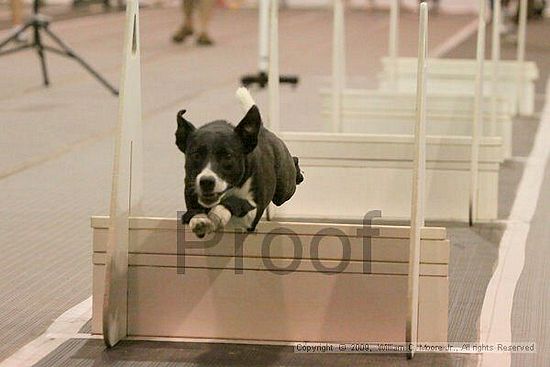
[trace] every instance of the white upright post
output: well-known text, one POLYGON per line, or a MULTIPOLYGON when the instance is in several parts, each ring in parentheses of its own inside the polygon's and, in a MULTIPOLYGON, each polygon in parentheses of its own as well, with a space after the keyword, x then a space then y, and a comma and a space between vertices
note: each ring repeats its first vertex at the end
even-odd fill
POLYGON ((517 76, 517 92, 518 102, 517 100, 519 115, 523 114, 523 107, 525 94, 524 91, 525 78, 524 71, 524 67, 526 43, 526 39, 527 17, 528 4, 527 0, 520 0, 519 7, 519 18, 518 33, 517 56, 516 64, 517 76))
POLYGON ((391 0, 390 9, 390 18, 389 41, 389 57, 392 63, 390 79, 393 88, 397 87, 398 70, 399 42, 399 30, 400 4, 400 0, 391 0))
POLYGON ((345 83, 345 21, 343 1, 341 0, 334 0, 333 23, 333 68, 332 72, 333 86, 332 124, 332 132, 340 132, 342 124, 342 96, 345 83))
POLYGON ((417 83, 415 135, 415 151, 412 189, 411 212, 411 225, 409 255, 408 288, 408 294, 407 298, 408 308, 406 327, 406 341, 409 347, 408 359, 414 356, 418 333, 418 308, 420 264, 421 231, 424 226, 424 206, 426 143, 426 109, 427 53, 428 31, 428 7, 424 1, 420 6, 420 16, 417 83))
POLYGON ((340 19, 341 19, 340 23, 341 25, 339 33, 340 40, 339 45, 340 50, 339 54, 340 62, 339 60, 341 80, 342 90, 346 87, 347 64, 346 39, 346 16, 345 12, 348 4, 348 0, 341 0, 341 6, 340 19))
POLYGON ((497 136, 497 104, 499 92, 500 63, 501 53, 500 33, 501 25, 501 0, 493 0, 492 43, 492 86, 490 127, 489 132, 490 136, 497 136))
MULTIPOLYGON (((269 69, 268 74, 268 127, 274 132, 280 132, 280 78, 279 65, 278 18, 279 7, 278 0, 268 0, 269 2, 268 6, 269 40, 268 65, 269 69)), ((266 208, 266 220, 272 220, 274 210, 271 204, 266 208)))
POLYGON ((278 25, 278 0, 270 0, 270 35, 269 68, 268 84, 269 112, 269 126, 272 131, 276 132, 280 131, 280 84, 279 61, 278 25))
POLYGON ((259 12, 259 28, 259 71, 267 73, 269 65, 269 20, 270 4, 270 0, 260 0, 258 4, 259 8, 258 10, 259 12))
POLYGON ((127 0, 123 64, 120 89, 118 122, 116 133, 110 208, 110 220, 107 249, 106 249, 105 286, 103 309, 103 330, 104 340, 107 346, 112 347, 127 335, 127 305, 129 216, 139 214, 142 197, 142 182, 143 176, 142 153, 141 93, 140 50, 139 23, 139 8, 137 0, 127 0))
POLYGON ((477 218, 478 188, 478 170, 479 154, 480 132, 483 121, 483 94, 484 72, 485 50, 486 24, 485 15, 486 5, 485 0, 479 0, 479 21, 477 41, 477 71, 475 80, 474 107, 474 112, 472 128, 471 160, 470 165, 470 179, 469 210, 469 220, 470 226, 474 224, 477 218))

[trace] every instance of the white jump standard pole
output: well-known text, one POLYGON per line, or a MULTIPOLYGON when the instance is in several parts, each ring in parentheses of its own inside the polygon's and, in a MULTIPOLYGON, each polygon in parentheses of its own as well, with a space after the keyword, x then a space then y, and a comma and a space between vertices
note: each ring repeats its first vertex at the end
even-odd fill
POLYGON ((268 86, 269 110, 269 128, 276 133, 280 131, 280 84, 279 61, 279 49, 278 34, 279 30, 278 25, 278 0, 270 0, 270 49, 269 56, 269 80, 271 81, 268 86))
MULTIPOLYGON (((258 23, 259 42, 259 59, 258 64, 259 72, 255 74, 246 75, 241 78, 241 84, 246 87, 256 84, 263 89, 268 85, 269 75, 268 77, 270 41, 270 16, 271 0, 258 0, 259 24, 258 23)), ((296 86, 299 81, 299 77, 292 75, 279 76, 280 83, 290 84, 296 86)))
POLYGON ((497 136, 497 107, 498 95, 500 94, 499 87, 501 48, 500 40, 501 18, 501 0, 494 0, 493 3, 492 39, 492 84, 491 107, 490 129, 489 130, 490 136, 497 136))
POLYGON ((518 36, 517 55, 516 60, 517 78, 518 108, 519 114, 523 115, 524 96, 525 72, 524 70, 525 66, 526 33, 527 23, 527 11, 528 5, 527 0, 520 0, 519 5, 519 13, 518 36))
POLYGON ((485 58, 485 48, 486 26, 485 14, 486 6, 485 0, 479 0, 479 21, 477 41, 477 71, 475 81, 474 106, 474 113, 472 127, 472 139, 470 169, 470 186, 469 209, 469 222, 470 226, 474 224, 477 218, 478 190, 478 177, 480 133, 483 121, 483 112, 484 108, 483 103, 484 64, 485 58))
POLYGON ((426 108, 427 54, 428 32, 428 7, 424 1, 420 6, 420 16, 417 83, 415 135, 415 151, 411 203, 411 226, 409 254, 408 288, 407 299, 408 309, 406 327, 406 342, 409 348, 408 356, 409 360, 414 357, 418 334, 419 283, 420 279, 420 259, 421 231, 424 226, 424 213, 426 162, 426 108))
POLYGON ((128 0, 126 8, 125 42, 124 57, 119 100, 119 112, 115 143, 108 237, 106 252, 105 277, 105 286, 103 304, 103 335, 106 346, 111 347, 127 336, 127 310, 129 222, 129 217, 139 215, 142 196, 143 165, 142 159, 141 89, 139 18, 139 9, 138 0, 128 0))
POLYGON ((342 131, 342 100, 343 90, 345 86, 345 23, 344 6, 342 0, 334 0, 333 17, 333 43, 332 66, 332 80, 333 84, 332 89, 332 125, 331 130, 336 133, 342 131))
MULTIPOLYGON (((280 84, 279 61, 279 46, 278 35, 279 29, 278 24, 278 17, 279 7, 278 0, 269 0, 269 46, 268 69, 268 78, 270 81, 268 85, 268 122, 267 127, 273 132, 278 133, 280 130, 280 84)), ((266 218, 269 222, 273 217, 273 208, 271 204, 266 209, 266 218)))
POLYGON ((391 0, 390 15, 389 43, 389 50, 388 54, 392 64, 391 68, 391 72, 390 79, 393 88, 397 88, 398 68, 399 46, 399 27, 400 5, 400 0, 391 0))
POLYGON ((269 65, 269 40, 270 18, 270 0, 259 0, 258 4, 259 8, 259 18, 258 16, 259 23, 258 27, 259 31, 259 46, 259 54, 258 67, 260 71, 267 72, 269 65))

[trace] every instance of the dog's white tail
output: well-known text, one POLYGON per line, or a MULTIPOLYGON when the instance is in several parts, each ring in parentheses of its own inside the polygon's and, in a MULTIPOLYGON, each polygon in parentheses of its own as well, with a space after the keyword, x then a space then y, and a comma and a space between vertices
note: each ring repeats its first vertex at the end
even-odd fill
POLYGON ((248 89, 244 87, 240 87, 236 92, 236 95, 242 107, 245 112, 248 112, 250 108, 256 104, 248 89))

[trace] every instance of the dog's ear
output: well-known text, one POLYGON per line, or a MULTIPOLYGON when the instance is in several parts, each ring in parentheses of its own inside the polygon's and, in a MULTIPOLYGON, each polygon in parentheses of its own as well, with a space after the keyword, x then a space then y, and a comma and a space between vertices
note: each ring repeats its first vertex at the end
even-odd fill
POLYGON ((235 129, 236 134, 238 135, 242 142, 244 149, 245 155, 253 151, 257 145, 259 132, 262 124, 261 117, 259 110, 255 104, 249 110, 245 116, 240 122, 235 129))
POLYGON ((187 110, 180 110, 177 115, 177 126, 178 124, 177 130, 175 134, 176 138, 176 144, 180 150, 185 154, 189 137, 192 132, 196 130, 192 123, 185 119, 183 116, 187 110))

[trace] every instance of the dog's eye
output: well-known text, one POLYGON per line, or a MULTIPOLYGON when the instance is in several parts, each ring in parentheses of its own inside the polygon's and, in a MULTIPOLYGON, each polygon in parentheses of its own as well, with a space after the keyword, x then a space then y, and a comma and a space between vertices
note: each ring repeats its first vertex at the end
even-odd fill
POLYGON ((222 151, 223 152, 218 152, 217 156, 219 157, 217 158, 223 161, 231 160, 233 157, 233 156, 230 152, 222 151))

